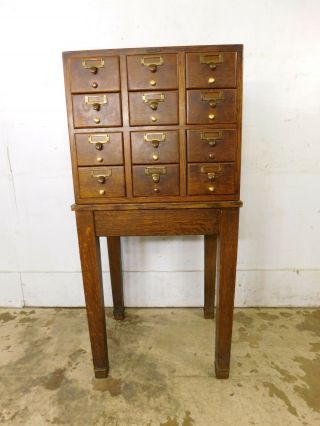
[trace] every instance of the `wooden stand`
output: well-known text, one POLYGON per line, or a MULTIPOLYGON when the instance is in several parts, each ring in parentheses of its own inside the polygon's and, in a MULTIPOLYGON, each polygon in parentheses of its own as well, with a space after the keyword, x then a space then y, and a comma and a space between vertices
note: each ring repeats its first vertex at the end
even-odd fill
POLYGON ((204 263, 204 285, 205 289, 204 318, 214 318, 216 267, 217 266, 216 329, 215 360, 216 378, 229 378, 234 296, 237 254, 239 211, 242 203, 238 201, 200 203, 196 202, 163 204, 157 203, 144 204, 74 205, 72 209, 76 211, 77 226, 82 272, 95 376, 99 378, 107 377, 109 369, 106 326, 103 292, 99 237, 107 237, 114 311, 114 319, 119 320, 124 318, 124 303, 122 277, 120 236, 172 235, 204 235, 205 258, 204 263), (217 265, 217 248, 219 256, 217 265))

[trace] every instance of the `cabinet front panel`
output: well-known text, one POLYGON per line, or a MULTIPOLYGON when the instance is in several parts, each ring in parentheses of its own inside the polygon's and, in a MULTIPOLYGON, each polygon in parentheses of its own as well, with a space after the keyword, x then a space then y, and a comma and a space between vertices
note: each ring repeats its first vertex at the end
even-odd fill
POLYGON ((236 155, 236 140, 237 134, 236 130, 208 129, 203 129, 199 130, 187 130, 187 153, 189 162, 218 162, 235 161, 236 155))
POLYGON ((81 198, 101 197, 102 199, 110 197, 125 197, 125 192, 124 169, 122 166, 113 166, 111 167, 79 167, 78 170, 80 193, 81 198))
POLYGON ((231 194, 235 192, 235 167, 234 163, 209 164, 204 163, 200 164, 188 164, 188 195, 194 195, 231 194))
POLYGON ((141 90, 176 89, 178 88, 177 55, 173 54, 162 54, 160 55, 139 55, 127 56, 128 84, 128 90, 141 90))
POLYGON ((236 90, 230 89, 219 90, 187 90, 187 124, 202 124, 225 123, 231 123, 236 122, 236 90))
POLYGON ((237 54, 234 52, 210 52, 206 53, 186 53, 186 84, 187 88, 236 88, 236 60, 237 54))
POLYGON ((112 127, 121 126, 122 122, 120 100, 120 93, 100 93, 93 95, 89 94, 73 95, 72 99, 73 105, 73 112, 75 128, 106 127, 112 127))
POLYGON ((131 137, 132 159, 133 164, 146 164, 169 163, 179 163, 179 135, 178 131, 163 131, 159 132, 151 131, 146 131, 144 132, 131 132, 131 137))
POLYGON ((154 166, 133 166, 133 188, 134 196, 148 196, 155 197, 160 196, 179 195, 179 165, 161 165, 154 166))
POLYGON ((135 126, 146 125, 163 125, 178 124, 178 91, 161 91, 157 92, 129 92, 130 124, 135 126))
POLYGON ((71 87, 71 91, 72 93, 108 91, 120 91, 119 56, 114 56, 106 57, 104 56, 92 57, 74 58, 70 61, 71 87))
POLYGON ((116 133, 99 133, 77 134, 75 136, 78 164, 79 166, 112 165, 119 165, 123 164, 123 151, 122 132, 116 133))

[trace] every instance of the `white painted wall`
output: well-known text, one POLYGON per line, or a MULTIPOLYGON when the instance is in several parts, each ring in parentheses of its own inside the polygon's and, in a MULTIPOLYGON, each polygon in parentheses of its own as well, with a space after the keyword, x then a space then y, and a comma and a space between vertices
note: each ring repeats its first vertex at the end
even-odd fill
MULTIPOLYGON (((0 306, 77 306, 83 304, 83 299, 74 216, 69 207, 73 200, 61 56, 62 51, 71 50, 172 45, 241 43, 245 44, 242 191, 243 206, 241 218, 236 302, 238 306, 316 305, 320 304, 320 82, 320 2, 316 0, 184 0, 153 2, 145 0, 46 0, 2 0, 0 4, 0 143, 0 306)), ((124 258, 126 306, 201 306, 203 298, 202 278, 203 252, 201 236, 174 238, 133 238, 124 240, 124 258)), ((111 304, 108 276, 106 272, 106 304, 111 304)))

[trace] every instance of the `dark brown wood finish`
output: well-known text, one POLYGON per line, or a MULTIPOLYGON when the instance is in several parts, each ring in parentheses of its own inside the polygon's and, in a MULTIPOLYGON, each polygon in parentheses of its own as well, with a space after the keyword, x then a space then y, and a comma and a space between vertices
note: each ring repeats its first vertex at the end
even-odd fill
POLYGON ((124 302, 123 287, 122 270, 121 247, 121 240, 119 236, 108 236, 107 239, 109 261, 109 265, 111 281, 112 292, 114 309, 113 310, 114 317, 116 320, 120 320, 124 319, 124 302))
POLYGON ((95 376, 99 378, 107 377, 109 370, 105 314, 101 264, 101 260, 99 239, 96 235, 95 230, 94 215, 92 211, 76 212, 78 236, 83 282, 86 304, 87 314, 95 376))
POLYGON ((206 319, 210 318, 214 318, 215 296, 216 269, 217 249, 217 234, 211 235, 205 235, 204 238, 204 316, 206 319))
POLYGON ((216 271, 218 276, 216 319, 216 351, 215 362, 217 378, 227 378, 229 373, 238 230, 240 177, 242 89, 242 45, 218 45, 213 46, 187 46, 152 48, 116 49, 73 52, 64 52, 63 57, 72 166, 76 204, 72 207, 76 212, 81 262, 94 367, 96 377, 105 377, 108 373, 108 362, 99 241, 99 237, 107 236, 111 280, 115 318, 119 320, 124 318, 124 302, 121 259, 121 236, 148 235, 205 235, 204 285, 204 318, 213 318, 214 314, 216 271), (217 253, 219 257, 217 272, 216 267, 217 253))
POLYGON ((233 310, 235 286, 237 257, 238 235, 239 209, 226 209, 221 211, 219 238, 219 244, 220 248, 219 255, 219 264, 217 292, 216 329, 215 364, 216 378, 229 378, 230 362, 233 316, 233 310))

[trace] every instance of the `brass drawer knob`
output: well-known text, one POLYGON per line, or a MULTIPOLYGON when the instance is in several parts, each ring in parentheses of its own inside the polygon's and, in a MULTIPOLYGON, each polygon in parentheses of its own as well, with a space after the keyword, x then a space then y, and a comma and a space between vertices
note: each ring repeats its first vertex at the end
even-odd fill
POLYGON ((209 186, 208 189, 210 192, 214 192, 215 188, 214 186, 209 186))
POLYGON ((96 161, 100 163, 103 162, 103 158, 102 157, 98 157, 97 156, 96 161))
POLYGON ((159 193, 160 192, 159 188, 155 187, 157 188, 155 188, 152 190, 156 193, 159 193))
POLYGON ((215 157, 215 155, 211 153, 210 152, 209 157, 210 159, 214 159, 215 157))
POLYGON ((101 195, 105 195, 105 190, 99 190, 99 194, 101 195))
POLYGON ((210 77, 208 80, 209 85, 210 84, 213 84, 215 82, 215 78, 214 77, 210 77))
POLYGON ((157 154, 153 154, 152 157, 153 160, 155 161, 159 159, 159 156, 157 154))
POLYGON ((98 87, 98 83, 96 82, 92 82, 91 86, 94 88, 97 88, 98 87))
POLYGON ((215 114, 210 113, 208 116, 208 117, 210 120, 214 120, 215 116, 215 114))
POLYGON ((100 122, 100 118, 96 117, 93 119, 94 123, 99 124, 100 122))
POLYGON ((149 82, 151 86, 155 86, 156 85, 156 81, 154 80, 150 80, 150 82, 149 82))
POLYGON ((157 121, 157 117, 153 116, 151 116, 151 118, 152 122, 156 122, 157 121))

